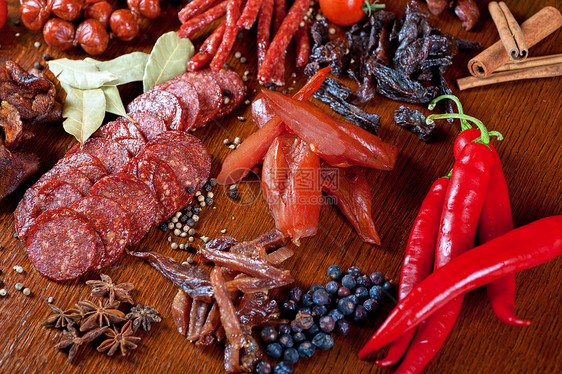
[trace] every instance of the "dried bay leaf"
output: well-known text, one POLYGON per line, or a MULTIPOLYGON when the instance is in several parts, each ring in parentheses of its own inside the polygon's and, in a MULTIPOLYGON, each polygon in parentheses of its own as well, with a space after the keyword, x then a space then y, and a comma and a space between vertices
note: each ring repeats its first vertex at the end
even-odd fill
POLYGON ((100 88, 85 90, 75 88, 71 88, 67 95, 66 101, 63 108, 63 117, 66 118, 62 124, 66 132, 72 135, 82 144, 100 127, 105 116, 106 102, 104 91, 100 88))
POLYGON ((61 83, 64 83, 72 87, 84 90, 95 89, 107 84, 113 84, 114 81, 117 81, 118 77, 109 71, 101 71, 94 65, 88 62, 81 60, 71 60, 64 58, 63 59, 51 60, 48 64, 51 71, 61 83))
POLYGON ((145 69, 149 56, 149 54, 142 52, 133 52, 118 57, 108 61, 99 61, 88 57, 83 60, 94 65, 101 71, 109 72, 117 76, 117 80, 112 84, 119 85, 137 81, 142 81, 145 69))
POLYGON ((126 111, 122 102, 118 88, 114 85, 109 86, 104 86, 101 88, 104 94, 106 103, 105 111, 122 116, 126 116, 126 111))
POLYGON ((169 80, 186 71, 186 63, 192 57, 194 50, 193 45, 189 39, 180 38, 177 33, 172 31, 162 35, 156 42, 148 59, 145 69, 143 79, 143 91, 146 92, 156 85, 169 80))

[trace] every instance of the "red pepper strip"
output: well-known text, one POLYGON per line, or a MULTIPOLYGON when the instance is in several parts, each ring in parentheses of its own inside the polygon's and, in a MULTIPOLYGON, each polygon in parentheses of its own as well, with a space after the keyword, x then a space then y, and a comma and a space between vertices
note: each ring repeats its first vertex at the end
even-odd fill
POLYGON ((363 166, 383 170, 391 170, 396 163, 398 152, 398 147, 383 142, 380 138, 358 127, 342 121, 338 122, 319 108, 308 102, 300 102, 282 94, 264 89, 262 92, 269 101, 273 110, 283 121, 288 129, 310 144, 311 150, 331 165, 341 167, 347 167, 352 165, 363 166))
MULTIPOLYGON (((494 147, 490 145, 494 159, 494 164, 490 171, 491 176, 486 198, 483 207, 478 226, 478 234, 480 243, 484 243, 498 236, 505 234, 513 229, 513 222, 508 190, 504 174, 501 167, 501 161, 494 147)), ((514 311, 515 307, 516 281, 515 273, 508 276, 486 286, 489 300, 494 311, 498 318, 505 323, 516 326, 526 326, 530 324, 530 321, 522 320, 517 317, 514 311)), ((469 143, 480 136, 480 131, 476 129, 469 129, 462 132, 455 142, 454 152, 456 158, 460 154, 463 148, 469 143)))
MULTIPOLYGON (((285 127, 278 117, 274 117, 264 126, 244 140, 238 148, 234 152, 230 153, 222 164, 221 171, 217 177, 218 184, 230 184, 235 183, 243 178, 250 172, 251 168, 259 162, 264 156, 274 140, 284 131, 285 127)), ((321 86, 330 70, 330 66, 318 71, 293 97, 298 100, 305 100, 310 96, 321 86)))
POLYGON ((331 167, 322 161, 321 179, 323 191, 329 195, 335 198, 340 210, 354 227, 358 234, 364 242, 380 245, 381 242, 375 227, 371 214, 371 193, 369 185, 365 177, 357 167, 343 168, 337 168, 331 167))
POLYGON ((6 21, 8 12, 7 7, 7 2, 4 0, 0 0, 0 29, 3 27, 6 21))
MULTIPOLYGON (((433 266, 434 256, 434 250, 436 245, 438 230, 446 192, 449 182, 449 178, 443 177, 434 182, 424 200, 414 222, 409 238, 403 263, 399 288, 399 301, 403 300, 413 288, 430 274, 433 266)), ((390 366, 395 364, 399 361, 406 351, 415 334, 416 330, 412 329, 391 343, 386 358, 376 361, 377 365, 382 366, 390 366)))
POLYGON ((301 237, 308 237, 317 234, 322 199, 320 177, 320 160, 310 149, 306 142, 294 135, 285 132, 275 140, 265 156, 262 171, 262 187, 263 193, 275 221, 276 228, 297 243, 301 237))
POLYGON ((549 261, 562 254, 562 215, 558 215, 544 218, 509 232, 460 255, 449 263, 436 270, 410 292, 406 298, 397 305, 383 324, 359 354, 360 359, 371 352, 371 346, 379 347, 389 343, 430 316, 437 310, 455 298, 477 288, 501 278, 506 275, 534 267, 549 261))

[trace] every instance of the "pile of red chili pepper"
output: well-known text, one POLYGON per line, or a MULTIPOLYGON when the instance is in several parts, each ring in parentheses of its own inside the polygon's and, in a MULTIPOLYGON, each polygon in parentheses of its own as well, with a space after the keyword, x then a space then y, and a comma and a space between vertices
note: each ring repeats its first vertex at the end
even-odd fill
POLYGON ((329 71, 329 66, 315 74, 293 98, 266 89, 258 96, 252 107, 253 116, 260 129, 251 135, 232 153, 225 160, 216 181, 221 184, 233 184, 244 178, 254 166, 264 157, 262 171, 262 190, 278 229, 297 243, 301 237, 313 236, 317 233, 323 191, 335 199, 341 211, 353 225, 364 242, 381 244, 371 216, 371 200, 370 187, 358 166, 390 171, 397 161, 398 147, 384 142, 377 136, 347 122, 336 120, 320 109, 305 100, 321 86, 329 71))
POLYGON ((458 106, 459 114, 430 115, 427 119, 461 118, 461 132, 454 144, 455 163, 450 174, 435 181, 423 202, 410 233, 403 265, 399 290, 399 303, 376 333, 359 353, 360 359, 388 344, 390 348, 386 357, 377 361, 379 366, 391 366, 402 360, 397 372, 418 373, 425 367, 441 347, 459 315, 465 293, 486 284, 488 297, 495 313, 504 323, 523 327, 531 322, 519 319, 514 312, 515 284, 515 272, 541 264, 562 254, 562 216, 548 217, 514 230, 508 191, 499 156, 489 141, 490 135, 502 136, 496 132, 489 132, 479 120, 463 114, 462 107, 456 96, 444 95, 433 100, 428 108, 433 109, 437 100, 452 99, 458 106), (466 120, 473 121, 479 129, 472 129, 466 120), (473 249, 476 237, 482 245, 473 249))

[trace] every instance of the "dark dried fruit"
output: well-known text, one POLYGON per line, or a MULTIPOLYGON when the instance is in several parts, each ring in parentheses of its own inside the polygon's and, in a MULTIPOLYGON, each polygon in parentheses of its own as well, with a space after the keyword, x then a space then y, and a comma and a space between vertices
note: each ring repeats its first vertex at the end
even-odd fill
POLYGON ((50 46, 57 49, 61 50, 65 50, 73 46, 75 35, 75 29, 74 25, 70 22, 56 18, 48 20, 43 29, 43 36, 46 43, 50 46))
POLYGON ((98 20, 106 29, 109 25, 109 20, 112 13, 113 9, 112 5, 106 1, 100 1, 93 4, 87 6, 84 10, 84 19, 88 19, 92 18, 98 20))
POLYGON ((106 30, 100 22, 94 19, 87 19, 79 25, 76 31, 76 39, 75 44, 79 44, 83 48, 85 52, 91 55, 97 55, 102 53, 106 50, 109 40, 109 36, 106 30))
POLYGON ((48 0, 48 6, 52 13, 59 18, 67 21, 71 21, 75 20, 81 16, 84 3, 82 0, 48 0))
POLYGON ((419 139, 426 142, 431 140, 433 137, 436 129, 436 125, 434 122, 430 124, 426 124, 426 117, 419 111, 411 109, 405 106, 402 106, 394 112, 394 120, 398 125, 403 127, 417 135, 419 139))
POLYGON ((110 27, 113 33, 119 40, 124 41, 129 41, 135 38, 139 31, 139 27, 135 17, 131 11, 126 9, 120 9, 115 11, 111 14, 110 21, 110 27))
POLYGON ((28 29, 36 31, 41 29, 50 16, 46 1, 42 0, 26 0, 22 3, 20 11, 21 15, 21 19, 23 23, 28 29))

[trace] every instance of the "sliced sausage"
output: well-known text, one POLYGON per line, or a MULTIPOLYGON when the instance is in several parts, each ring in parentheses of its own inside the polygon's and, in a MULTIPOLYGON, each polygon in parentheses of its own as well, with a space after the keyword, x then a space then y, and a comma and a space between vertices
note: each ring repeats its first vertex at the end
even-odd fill
POLYGON ((96 157, 100 160, 102 164, 110 174, 118 172, 131 158, 127 149, 118 143, 111 139, 101 138, 90 138, 84 143, 82 147, 78 144, 69 150, 66 154, 86 153, 96 157))
POLYGON ((137 178, 129 174, 123 173, 117 173, 105 177, 99 180, 90 190, 90 195, 95 196, 102 196, 108 198, 117 202, 130 217, 131 225, 131 232, 128 243, 129 245, 133 245, 139 242, 142 238, 150 229, 152 225, 160 223, 163 216, 164 210, 159 202, 148 186, 137 178))
POLYGON ((68 183, 72 185, 78 189, 82 195, 87 196, 89 193, 89 191, 93 184, 86 174, 83 173, 78 169, 74 167, 66 165, 56 164, 53 168, 41 176, 38 182, 41 182, 47 180, 59 180, 68 183))
POLYGON ((222 102, 219 111, 215 117, 216 119, 224 117, 234 111, 243 101, 245 94, 245 88, 243 80, 235 71, 228 69, 223 69, 216 71, 210 69, 206 69, 201 71, 202 74, 206 74, 212 77, 216 81, 220 88, 222 96, 222 102))
POLYGON ((64 165, 73 167, 77 169, 88 177, 92 183, 96 182, 104 176, 108 174, 106 169, 98 158, 87 153, 76 153, 72 154, 66 154, 62 159, 58 161, 56 165, 64 165))
POLYGON ((208 75, 201 74, 197 72, 185 72, 174 79, 184 80, 192 84, 195 88, 198 94, 200 108, 195 127, 200 127, 205 125, 209 121, 215 117, 219 111, 222 101, 222 94, 219 86, 215 79, 208 75))
POLYGON ((166 125, 162 119, 152 114, 144 112, 133 112, 128 114, 131 119, 133 119, 135 125, 140 131, 143 135, 146 140, 150 140, 163 132, 167 131, 166 125))
POLYGON ((92 136, 93 137, 107 138, 115 141, 125 148, 132 157, 136 156, 146 144, 146 140, 138 128, 131 122, 125 118, 121 117, 116 120, 109 122, 96 131, 92 136))
POLYGON ((174 79, 155 86, 154 89, 158 89, 166 91, 174 95, 178 98, 185 115, 185 122, 183 130, 189 130, 195 126, 197 117, 199 113, 199 100, 197 92, 194 86, 187 81, 174 79))
POLYGON ((101 242, 93 227, 85 217, 71 209, 63 207, 48 211, 39 216, 29 233, 27 253, 32 264, 39 273, 52 280, 59 281, 66 281, 78 278, 90 270, 96 267, 99 262, 99 246, 101 242))
POLYGON ((153 89, 134 99, 127 107, 127 113, 142 112, 152 114, 162 119, 166 125, 167 129, 174 130, 184 130, 186 121, 184 112, 177 97, 171 93, 161 90, 153 89))

